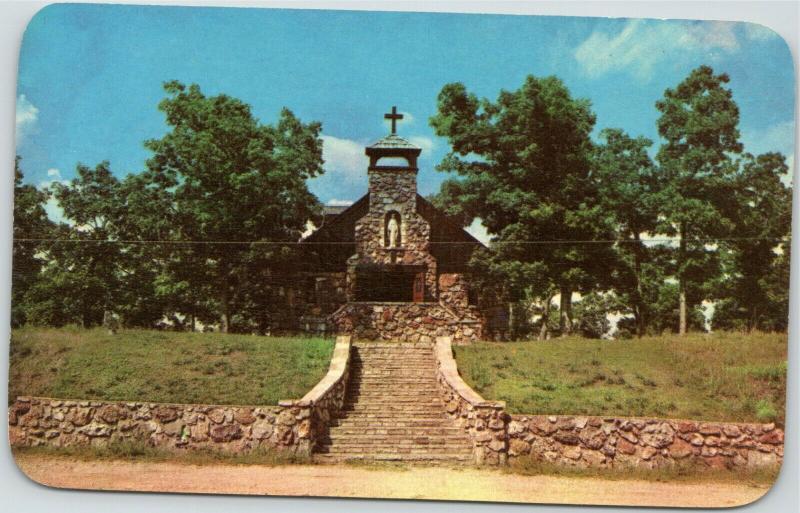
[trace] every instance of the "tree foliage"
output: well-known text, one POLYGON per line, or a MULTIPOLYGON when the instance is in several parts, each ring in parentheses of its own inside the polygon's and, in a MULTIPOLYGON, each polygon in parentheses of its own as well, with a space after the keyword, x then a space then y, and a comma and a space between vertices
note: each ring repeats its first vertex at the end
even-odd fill
POLYGON ((595 184, 590 176, 591 134, 596 119, 588 100, 572 98, 566 86, 556 77, 539 78, 529 75, 517 91, 501 91, 495 102, 478 98, 461 83, 447 84, 439 94, 437 112, 429 121, 437 134, 448 139, 451 149, 437 169, 455 173, 461 178, 446 182, 441 191, 447 202, 458 206, 449 213, 459 214, 466 223, 479 216, 492 238, 491 252, 479 253, 477 267, 504 278, 507 299, 518 301, 530 285, 543 297, 556 288, 562 296, 562 331, 571 331, 570 301, 573 291, 590 289, 602 281, 612 263, 613 255, 608 244, 593 244, 586 241, 608 240, 610 233, 609 221, 597 199, 595 184))
POLYGON ((665 91, 663 98, 655 103, 661 115, 657 122, 658 132, 664 139, 657 156, 666 183, 661 196, 662 208, 658 232, 679 237, 679 249, 677 255, 677 277, 679 284, 680 333, 686 333, 690 296, 704 286, 703 282, 713 276, 717 264, 714 251, 709 251, 708 244, 711 240, 725 237, 731 232, 732 224, 724 215, 726 202, 730 196, 734 169, 730 156, 742 151, 738 130, 739 110, 727 85, 730 79, 726 73, 716 75, 711 67, 703 65, 694 70, 676 87, 665 91))
POLYGON ((15 159, 14 178, 13 239, 12 254, 12 305, 11 320, 12 326, 17 327, 27 322, 25 295, 35 285, 44 262, 41 252, 44 244, 52 235, 53 224, 48 218, 44 207, 48 198, 47 192, 39 190, 33 186, 22 182, 24 177, 20 165, 21 159, 18 155, 15 159))
POLYGON ((171 208, 167 211, 173 228, 170 232, 171 239, 185 244, 174 246, 171 256, 173 276, 182 289, 196 298, 182 298, 194 307, 199 296, 210 296, 216 299, 223 331, 230 330, 232 315, 244 305, 241 290, 248 284, 244 278, 255 270, 286 259, 290 250, 282 243, 298 241, 307 220, 316 218, 319 203, 306 187, 306 180, 322 173, 322 143, 319 137, 321 125, 315 122, 304 124, 287 109, 283 109, 275 126, 262 124, 252 115, 249 105, 227 95, 205 96, 197 85, 186 86, 174 80, 164 85, 168 96, 158 105, 171 129, 164 137, 147 141, 144 145, 155 154, 147 162, 147 177, 171 198, 171 208))

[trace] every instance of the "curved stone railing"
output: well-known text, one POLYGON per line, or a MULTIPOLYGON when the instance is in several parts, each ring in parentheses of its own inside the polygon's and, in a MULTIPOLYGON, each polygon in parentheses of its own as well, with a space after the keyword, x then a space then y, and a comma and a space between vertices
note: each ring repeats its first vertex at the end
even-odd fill
POLYGON ((278 406, 245 406, 78 400, 19 396, 9 408, 9 437, 12 446, 35 446, 46 445, 58 447, 97 444, 129 440, 143 441, 153 446, 170 449, 212 449, 237 453, 247 452, 258 447, 288 451, 301 455, 309 455, 317 440, 326 432, 330 420, 342 406, 347 383, 350 360, 350 336, 339 336, 336 342, 328 373, 318 384, 301 399, 280 401, 278 406))
POLYGON ((351 337, 347 335, 342 335, 337 337, 329 369, 325 377, 300 400, 285 400, 279 402, 279 406, 292 409, 298 417, 310 419, 308 442, 308 446, 300 449, 304 452, 310 453, 319 439, 326 435, 331 420, 342 407, 345 397, 349 372, 351 349, 351 337))
POLYGON ((486 401, 462 380, 458 372, 457 367, 452 351, 452 341, 450 337, 437 337, 434 350, 437 363, 437 379, 446 407, 447 412, 467 433, 473 441, 474 447, 475 463, 480 464, 498 465, 505 464, 507 456, 507 424, 509 417, 505 412, 505 403, 501 401, 486 401))

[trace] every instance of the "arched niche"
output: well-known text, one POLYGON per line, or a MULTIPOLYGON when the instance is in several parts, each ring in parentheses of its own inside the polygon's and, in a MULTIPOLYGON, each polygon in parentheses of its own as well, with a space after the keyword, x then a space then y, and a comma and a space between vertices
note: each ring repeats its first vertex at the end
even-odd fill
POLYGON ((383 246, 389 248, 398 248, 402 247, 402 218, 400 214, 397 210, 392 209, 386 212, 384 216, 383 231, 383 246))

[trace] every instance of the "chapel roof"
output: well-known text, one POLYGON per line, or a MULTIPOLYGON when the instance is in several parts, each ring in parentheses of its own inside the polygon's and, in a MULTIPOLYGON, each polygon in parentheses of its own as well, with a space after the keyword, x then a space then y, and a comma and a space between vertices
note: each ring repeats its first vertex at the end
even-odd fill
POLYGON ((366 148, 379 149, 404 149, 419 150, 420 148, 411 143, 407 140, 395 134, 389 134, 366 148))

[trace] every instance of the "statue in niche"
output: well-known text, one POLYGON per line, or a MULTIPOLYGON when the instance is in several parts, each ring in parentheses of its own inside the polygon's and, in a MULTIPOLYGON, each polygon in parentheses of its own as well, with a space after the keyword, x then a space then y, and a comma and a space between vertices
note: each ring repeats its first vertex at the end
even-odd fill
POLYGON ((400 215, 396 212, 391 212, 387 214, 385 230, 386 246, 390 248, 400 248, 400 215))

